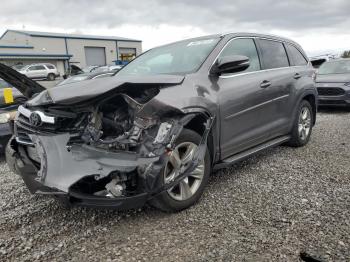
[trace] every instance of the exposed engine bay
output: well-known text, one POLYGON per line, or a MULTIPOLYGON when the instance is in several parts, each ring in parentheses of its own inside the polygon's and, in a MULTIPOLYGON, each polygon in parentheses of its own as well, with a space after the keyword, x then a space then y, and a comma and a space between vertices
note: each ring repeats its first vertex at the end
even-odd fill
POLYGON ((13 144, 13 148, 21 154, 23 162, 31 162, 33 167, 31 171, 35 181, 28 186, 32 192, 58 195, 66 193, 114 199, 121 197, 128 197, 140 194, 155 195, 175 185, 197 166, 199 160, 204 158, 207 137, 214 119, 206 115, 205 131, 200 144, 191 164, 185 168, 181 174, 168 184, 160 182, 163 178, 161 172, 173 148, 174 142, 186 124, 199 113, 185 113, 181 110, 162 103, 156 99, 159 89, 158 85, 126 85, 120 92, 107 93, 100 97, 71 106, 63 105, 21 106, 16 120, 15 131, 16 140, 13 144), (40 122, 35 122, 38 117, 40 122))

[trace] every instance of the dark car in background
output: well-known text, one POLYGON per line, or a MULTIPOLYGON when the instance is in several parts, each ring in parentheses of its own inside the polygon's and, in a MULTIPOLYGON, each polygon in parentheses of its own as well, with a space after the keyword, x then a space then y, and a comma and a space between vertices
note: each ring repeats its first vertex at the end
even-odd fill
POLYGON ((335 106, 350 107, 350 59, 338 59, 336 60, 331 60, 326 62, 321 65, 317 72, 316 81, 317 90, 319 95, 319 106, 335 106))
MULTIPOLYGON (((136 208, 148 203, 165 211, 178 211, 193 205, 201 196, 212 170, 228 166, 265 149, 285 143, 291 146, 300 147, 308 143, 316 117, 317 93, 313 77, 314 71, 301 47, 296 43, 287 39, 268 35, 242 33, 236 34, 214 35, 186 40, 151 49, 135 59, 113 76, 57 86, 45 91, 40 90, 40 86, 24 85, 18 87, 32 99, 19 107, 15 122, 15 133, 6 150, 8 164, 15 172, 19 173, 32 193, 53 195, 72 205, 107 207, 121 209, 136 208)), ((25 76, 18 75, 17 83, 25 82, 25 76)), ((7 75, 0 72, 0 76, 7 79, 7 75)))
MULTIPOLYGON (((87 79, 91 79, 95 76, 99 74, 110 72, 114 72, 114 73, 120 70, 123 66, 121 65, 116 65, 96 66, 89 66, 82 69, 79 67, 75 65, 70 65, 69 68, 63 76, 64 79, 68 79, 70 77, 77 75, 84 75, 84 77, 89 76, 93 76, 90 78, 85 78, 87 79)), ((78 79, 80 78, 75 78, 78 79)))
POLYGON ((116 73, 113 71, 99 71, 101 72, 84 73, 71 76, 61 82, 57 84, 58 86, 83 81, 87 80, 91 80, 100 78, 109 77, 116 73))
POLYGON ((2 79, 0 77, 0 150, 1 154, 3 152, 8 141, 12 134, 10 127, 9 121, 12 115, 16 112, 19 105, 24 103, 27 99, 24 95, 15 88, 8 83, 2 79), (10 88, 13 96, 13 102, 9 103, 6 103, 4 96, 4 92, 5 88, 10 88))

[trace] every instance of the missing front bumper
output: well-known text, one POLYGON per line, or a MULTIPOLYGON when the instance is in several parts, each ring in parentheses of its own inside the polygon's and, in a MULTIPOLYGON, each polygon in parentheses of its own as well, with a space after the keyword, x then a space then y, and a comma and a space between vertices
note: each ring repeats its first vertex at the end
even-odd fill
MULTIPOLYGON (((169 184, 165 184, 159 183, 161 171, 167 161, 167 154, 151 157, 140 157, 138 154, 124 151, 120 152, 111 152, 85 145, 77 145, 67 146, 70 136, 69 134, 63 134, 46 136, 34 135, 29 135, 34 145, 37 155, 33 155, 33 146, 20 144, 13 136, 7 148, 7 161, 9 165, 12 165, 14 170, 21 175, 31 193, 47 194, 55 196, 71 205, 76 205, 90 207, 97 207, 121 209, 137 208, 143 206, 147 201, 177 184, 196 168, 200 159, 204 157, 206 146, 207 138, 213 122, 214 118, 208 118, 206 128, 192 162, 186 170, 169 184), (137 190, 130 195, 110 198, 105 196, 98 196, 77 190, 74 186, 77 182, 89 176, 94 176, 101 180, 107 177, 114 171, 121 172, 137 172, 137 176, 139 180, 137 190)), ((176 131, 180 133, 181 129, 176 131)))

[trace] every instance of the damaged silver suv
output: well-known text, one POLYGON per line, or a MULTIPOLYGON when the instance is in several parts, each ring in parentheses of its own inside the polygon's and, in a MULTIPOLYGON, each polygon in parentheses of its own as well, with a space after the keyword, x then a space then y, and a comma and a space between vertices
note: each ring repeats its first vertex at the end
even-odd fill
POLYGON ((15 86, 31 99, 19 108, 14 125, 14 135, 7 148, 7 162, 15 172, 19 173, 32 193, 53 195, 72 205, 105 207, 121 209, 138 208, 148 203, 165 211, 178 211, 193 205, 201 196, 212 170, 227 166, 262 150, 284 143, 296 147, 305 145, 309 140, 316 116, 317 94, 313 78, 313 70, 301 47, 291 40, 273 36, 243 33, 237 34, 214 35, 177 42, 150 50, 138 57, 113 76, 105 78, 59 86, 46 90, 36 83, 10 69, 1 70, 0 77, 15 86))

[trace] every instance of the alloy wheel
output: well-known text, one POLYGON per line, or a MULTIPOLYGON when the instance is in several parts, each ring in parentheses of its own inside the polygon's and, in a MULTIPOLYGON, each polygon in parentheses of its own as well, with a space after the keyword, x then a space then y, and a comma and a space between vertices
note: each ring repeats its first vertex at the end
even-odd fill
MULTIPOLYGON (((183 142, 176 146, 170 155, 169 160, 165 168, 164 173, 164 181, 166 184, 172 181, 186 169, 191 162, 193 155, 197 149, 197 145, 191 142, 183 142)), ((183 201, 190 198, 196 193, 200 186, 204 177, 205 171, 204 159, 199 162, 199 163, 193 172, 187 177, 181 180, 179 184, 166 191, 172 199, 179 201, 183 201)))
POLYGON ((301 110, 299 117, 298 126, 298 133, 301 140, 304 141, 307 139, 310 133, 311 127, 311 113, 309 108, 307 107, 303 107, 301 110))

